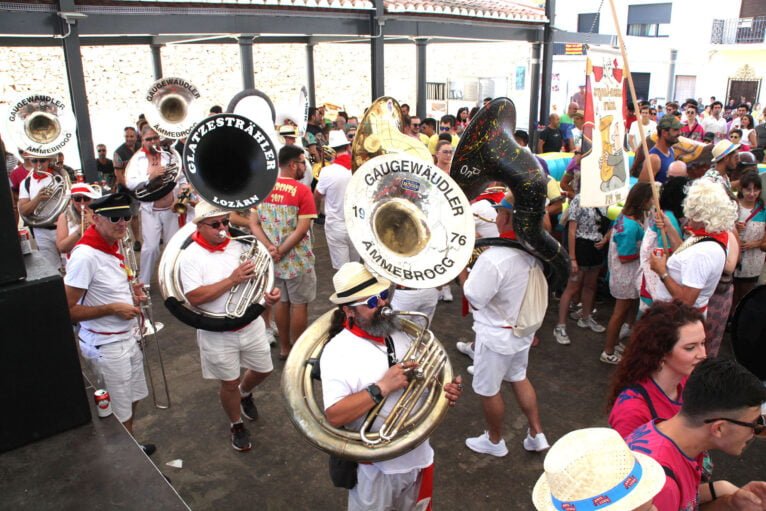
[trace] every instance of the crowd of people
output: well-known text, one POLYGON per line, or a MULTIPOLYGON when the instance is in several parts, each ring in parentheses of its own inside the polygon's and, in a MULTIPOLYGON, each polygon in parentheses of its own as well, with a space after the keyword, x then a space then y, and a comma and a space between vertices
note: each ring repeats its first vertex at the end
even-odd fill
MULTIPOLYGON (((247 325, 228 331, 212 331, 200 323, 197 334, 203 378, 217 381, 233 449, 246 452, 253 447, 244 420, 258 420, 255 391, 274 369, 269 345, 277 345, 282 361, 308 325, 308 305, 318 298, 313 223, 322 224, 334 273, 332 302, 337 306, 320 364, 325 415, 331 425, 357 431, 369 411, 385 399, 384 417, 405 389, 415 363, 402 359, 412 340, 383 309, 418 310, 433 318, 439 300, 452 301, 451 286, 458 285, 473 317, 474 342, 459 342, 456 349, 474 360, 469 369, 472 389, 479 397, 487 430, 464 441, 469 450, 489 456, 505 457, 503 381, 508 381, 527 423, 524 450, 549 453, 532 498, 537 509, 579 509, 582 503, 607 498, 614 510, 766 509, 766 483, 756 482, 740 487, 713 477, 708 452, 715 449, 738 456, 754 434, 764 434, 765 384, 736 363, 717 355, 735 305, 761 280, 766 256, 766 215, 757 163, 764 158, 751 107, 743 102, 730 116, 716 100, 704 108, 694 100, 652 114, 652 103, 641 103, 640 120, 628 118, 626 146, 634 150, 640 141, 631 123, 640 122, 658 137, 649 157, 654 167, 660 206, 657 210, 648 176, 642 174, 613 222, 607 209, 581 206, 579 162, 583 151, 583 113, 575 101, 534 137, 536 153, 571 151, 575 154, 560 184, 549 175, 544 225, 567 250, 571 263, 567 285, 549 291, 559 310, 551 337, 562 346, 572 345, 567 322, 605 337, 599 360, 617 366, 608 389, 609 429, 588 429, 570 433, 551 446, 543 431, 535 389, 527 376, 530 349, 548 335, 538 330, 549 299, 539 259, 517 246, 494 246, 482 252, 456 280, 437 289, 410 289, 374 274, 360 261, 344 219, 345 192, 351 177, 352 146, 360 120, 341 111, 329 122, 323 107, 311 107, 304 137, 294 123, 276 127, 282 146, 278 154, 279 177, 270 195, 252 210, 229 211, 204 201, 183 178, 151 201, 136 202, 135 193, 162 178, 185 141, 163 146, 158 134, 144 119, 124 129, 125 142, 108 159, 105 145, 97 145, 100 184, 88 184, 59 158, 5 154, 18 215, 27 220, 51 194, 52 175, 65 171, 73 182, 65 211, 31 228, 39 250, 53 267, 61 270, 81 352, 110 394, 114 413, 131 433, 136 406, 148 394, 136 331, 163 247, 183 225, 194 224, 190 245, 179 259, 179 273, 186 300, 198 310, 222 315, 229 291, 255 277, 255 263, 240 260, 241 245, 232 239, 230 226, 250 231, 267 250, 275 266, 275 286, 263 295, 267 311, 247 325), (672 146, 680 136, 713 143, 711 167, 698 175, 676 165, 672 146), (607 327, 596 320, 596 305, 605 298, 615 300, 607 327), (130 268, 125 246, 141 255, 139 268, 130 268), (529 314, 529 295, 542 310, 529 314)), ((360 464, 350 468, 349 509, 430 509, 434 453, 427 440, 413 450, 387 461, 360 464)), ((459 138, 480 107, 436 118, 421 118, 402 103, 400 130, 430 152, 434 166, 448 173, 459 138)), ((502 183, 494 183, 471 202, 477 237, 513 239, 514 194, 502 183)), ((454 407, 464 390, 460 376, 442 385, 445 397, 454 407)), ((520 151, 530 151, 527 132, 513 134, 520 151)), ((537 157, 543 172, 548 174, 545 157, 537 157)))

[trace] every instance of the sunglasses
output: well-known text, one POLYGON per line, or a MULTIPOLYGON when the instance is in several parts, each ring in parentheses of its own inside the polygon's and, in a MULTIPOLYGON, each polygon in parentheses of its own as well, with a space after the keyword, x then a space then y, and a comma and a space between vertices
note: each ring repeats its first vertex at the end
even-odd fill
POLYGON ((104 149, 100 149, 96 152, 100 153, 104 153, 107 151, 104 149))
POLYGON ((412 122, 411 127, 416 128, 418 128, 422 125, 419 123, 413 123, 412 122))
POLYGON ((440 131, 449 131, 450 127, 440 126, 440 131))
POLYGON ((351 302, 350 306, 357 306, 366 305, 370 309, 374 309, 379 306, 381 300, 387 300, 389 296, 389 290, 385 289, 378 294, 380 295, 374 295, 363 301, 352 303, 351 302))
POLYGON ((84 202, 82 201, 88 202, 92 200, 90 199, 92 198, 81 195, 76 195, 71 197, 74 202, 84 202))
POLYGON ((126 222, 130 222, 132 219, 132 215, 125 215, 127 216, 108 217, 111 222, 111 223, 116 224, 120 222, 120 220, 122 220, 126 222))
POLYGON ((686 112, 687 115, 695 115, 698 113, 695 111, 691 110, 686 112))
POLYGON ((156 136, 152 137, 147 137, 142 140, 149 141, 155 141, 159 140, 160 137, 159 136, 156 136))
POLYGON ((210 223, 206 223, 202 222, 203 224, 215 229, 220 227, 222 225, 227 227, 230 223, 230 219, 224 219, 210 223))
POLYGON ((765 431, 766 431, 766 416, 762 415, 752 423, 748 422, 745 422, 723 417, 717 418, 706 419, 703 423, 710 423, 721 420, 740 426, 745 427, 752 428, 755 434, 759 435, 765 431))
POLYGON ((49 159, 41 158, 34 158, 30 160, 33 163, 45 163, 49 161, 49 159))

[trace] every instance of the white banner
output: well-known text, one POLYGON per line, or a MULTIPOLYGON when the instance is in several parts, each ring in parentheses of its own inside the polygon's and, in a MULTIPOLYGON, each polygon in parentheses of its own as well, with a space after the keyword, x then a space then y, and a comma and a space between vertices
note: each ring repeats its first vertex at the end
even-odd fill
POLYGON ((629 187, 628 161, 623 148, 625 133, 623 114, 623 67, 619 52, 606 49, 589 49, 586 64, 586 108, 585 112, 586 136, 591 132, 592 148, 581 161, 581 205, 588 207, 603 207, 623 202, 627 195, 629 187))

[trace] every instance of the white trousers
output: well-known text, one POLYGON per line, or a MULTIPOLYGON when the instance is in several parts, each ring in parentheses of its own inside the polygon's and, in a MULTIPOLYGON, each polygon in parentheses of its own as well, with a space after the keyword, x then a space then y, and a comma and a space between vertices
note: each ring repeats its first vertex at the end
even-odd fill
POLYGON ((415 311, 427 314, 430 320, 432 320, 438 303, 439 291, 435 288, 430 288, 426 289, 395 289, 391 303, 391 308, 398 311, 415 311))
POLYGON ((359 256, 348 234, 344 225, 339 225, 325 224, 325 231, 326 239, 331 259, 333 269, 338 270, 344 263, 352 261, 359 261, 359 256))
POLYGON ((33 228, 36 242, 40 253, 45 259, 55 270, 59 271, 62 265, 61 262, 61 257, 56 246, 56 229, 51 230, 40 228, 33 228))
POLYGON ((143 242, 140 254, 140 266, 139 281, 144 284, 150 285, 154 270, 160 257, 160 239, 167 244, 172 236, 179 230, 178 215, 170 209, 154 211, 150 204, 143 203, 141 207, 141 227, 143 242))

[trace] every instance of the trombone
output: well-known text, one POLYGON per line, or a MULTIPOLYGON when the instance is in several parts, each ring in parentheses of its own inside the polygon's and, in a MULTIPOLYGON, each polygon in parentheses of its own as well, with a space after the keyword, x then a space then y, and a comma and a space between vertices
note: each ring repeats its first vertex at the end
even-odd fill
POLYGON ((133 237, 129 227, 124 238, 118 241, 118 249, 125 259, 124 263, 133 299, 140 309, 139 320, 139 345, 144 355, 143 360, 144 368, 148 378, 154 406, 159 409, 168 409, 171 405, 169 390, 159 340, 158 332, 162 329, 163 325, 154 321, 151 298, 148 285, 143 285, 142 291, 144 295, 143 300, 139 299, 134 287, 137 263, 133 249, 133 237), (147 358, 147 345, 151 336, 154 341, 157 359, 160 369, 165 398, 164 404, 158 401, 153 372, 147 358))

